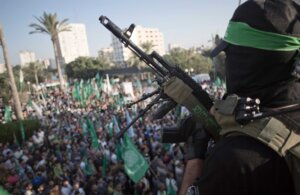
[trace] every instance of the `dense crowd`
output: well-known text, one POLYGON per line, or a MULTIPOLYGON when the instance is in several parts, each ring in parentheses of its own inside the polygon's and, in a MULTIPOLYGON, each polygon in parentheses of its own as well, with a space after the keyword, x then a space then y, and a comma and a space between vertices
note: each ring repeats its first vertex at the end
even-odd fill
MULTIPOLYGON (((145 102, 138 103, 131 108, 126 108, 125 103, 117 105, 114 95, 102 92, 100 100, 92 96, 83 105, 72 96, 75 87, 69 87, 65 92, 55 88, 43 90, 43 98, 40 93, 32 93, 31 100, 37 104, 42 112, 27 104, 23 105, 24 117, 29 118, 39 118, 42 127, 37 131, 21 145, 10 143, 0 144, 0 183, 10 194, 60 194, 64 195, 91 194, 111 194, 115 195, 128 194, 157 194, 176 193, 180 185, 184 170, 184 163, 185 147, 183 143, 177 144, 165 144, 160 141, 163 127, 172 126, 182 117, 184 109, 179 114, 176 110, 171 112, 161 119, 153 121, 150 113, 143 116, 133 125, 134 133, 130 138, 150 165, 144 177, 139 182, 135 183, 125 174, 123 161, 118 154, 116 146, 117 141, 114 137, 116 129, 115 127, 112 135, 110 129, 113 122, 113 118, 117 119, 120 128, 124 128, 127 124, 125 113, 129 112, 133 119, 145 106, 145 102), (93 147, 91 135, 85 133, 85 118, 91 120, 96 132, 99 148, 93 147), (103 158, 107 159, 106 163, 103 158)), ((214 88, 207 82, 201 85, 213 96, 220 98, 225 91, 221 88, 214 88)), ((126 97, 116 82, 115 87, 119 97, 126 97)), ((140 91, 134 88, 135 97, 141 97, 140 91)))

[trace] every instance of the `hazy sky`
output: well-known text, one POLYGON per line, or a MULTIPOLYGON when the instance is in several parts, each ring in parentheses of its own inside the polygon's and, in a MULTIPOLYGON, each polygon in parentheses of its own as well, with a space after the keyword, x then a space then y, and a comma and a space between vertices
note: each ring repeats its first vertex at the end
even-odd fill
MULTIPOLYGON (((28 34, 32 30, 29 26, 30 23, 36 23, 34 16, 42 16, 43 12, 52 13, 57 13, 59 20, 68 18, 70 23, 85 23, 90 53, 91 56, 96 56, 99 49, 108 47, 111 42, 111 36, 109 31, 105 27, 100 24, 98 19, 100 15, 105 15, 121 28, 127 27, 132 23, 145 27, 154 28, 158 28, 164 35, 166 47, 168 43, 179 44, 185 47, 207 45, 213 34, 219 33, 222 37, 229 21, 238 4, 238 0, 152 0, 150 1, 126 0, 36 0, 0 0, 0 23, 3 27, 10 57, 14 65, 20 63, 19 56, 19 52, 23 50, 29 50, 35 52, 37 58, 53 58, 53 50, 49 35, 42 34, 28 34)), ((4 63, 1 49, 0 59, 0 63, 4 63)))

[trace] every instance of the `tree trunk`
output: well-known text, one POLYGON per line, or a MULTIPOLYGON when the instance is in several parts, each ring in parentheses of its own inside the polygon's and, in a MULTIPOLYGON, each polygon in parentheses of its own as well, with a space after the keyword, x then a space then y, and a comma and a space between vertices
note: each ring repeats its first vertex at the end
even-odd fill
POLYGON ((17 119, 22 120, 23 120, 23 115, 20 101, 19 96, 15 82, 10 60, 8 56, 8 51, 4 38, 4 33, 3 33, 1 25, 0 26, 0 44, 2 47, 3 51, 3 55, 5 63, 10 81, 11 91, 12 89, 12 94, 14 101, 15 110, 17 119))
POLYGON ((58 75, 60 83, 60 89, 63 90, 64 88, 64 81, 61 69, 61 57, 62 57, 60 49, 58 43, 59 45, 58 40, 58 38, 53 38, 50 40, 52 40, 54 51, 55 57, 57 68, 58 75))

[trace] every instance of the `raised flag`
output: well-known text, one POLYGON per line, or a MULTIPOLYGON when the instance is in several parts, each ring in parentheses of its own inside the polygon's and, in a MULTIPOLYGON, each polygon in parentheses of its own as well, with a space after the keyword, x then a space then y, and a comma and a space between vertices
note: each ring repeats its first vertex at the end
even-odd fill
POLYGON ((13 121, 12 120, 12 110, 10 106, 5 106, 4 119, 6 123, 9 122, 13 121))
POLYGON ((132 181, 137 182, 141 180, 142 179, 149 168, 149 165, 142 155, 131 141, 129 137, 125 134, 124 137, 122 147, 121 149, 122 153, 122 158, 124 162, 124 168, 126 173, 132 181))
POLYGON ((105 153, 103 153, 102 164, 102 170, 101 168, 102 173, 102 177, 105 177, 108 165, 108 161, 107 157, 105 153))
POLYGON ((25 136, 25 132, 24 127, 22 121, 19 121, 21 134, 23 144, 24 142, 25 144, 25 138, 26 140, 25 136))
POLYGON ((94 149, 99 149, 100 145, 98 141, 98 140, 94 126, 91 120, 87 117, 86 116, 86 121, 87 127, 91 135, 92 141, 92 145, 94 149))

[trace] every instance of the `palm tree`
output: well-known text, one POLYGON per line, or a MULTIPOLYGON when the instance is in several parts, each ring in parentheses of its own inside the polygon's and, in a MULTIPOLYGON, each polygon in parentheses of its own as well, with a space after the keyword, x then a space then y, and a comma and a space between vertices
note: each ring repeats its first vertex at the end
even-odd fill
POLYGON ((1 25, 0 26, 0 46, 2 46, 3 51, 3 55, 6 67, 10 81, 10 88, 11 88, 14 101, 14 103, 16 114, 17 119, 22 120, 23 120, 23 115, 20 100, 16 85, 14 77, 10 60, 8 55, 8 51, 4 37, 4 33, 3 33, 1 25))
MULTIPOLYGON (((140 60, 136 55, 132 55, 128 60, 127 63, 131 65, 129 66, 132 66, 145 67, 145 63, 140 60)), ((140 46, 144 52, 148 54, 149 53, 150 53, 154 46, 152 42, 146 41, 148 42, 144 42, 140 44, 140 46)))
POLYGON ((50 35, 54 50, 54 52, 57 68, 58 75, 60 83, 60 88, 63 89, 64 87, 64 82, 62 74, 61 67, 62 56, 61 49, 59 45, 59 41, 58 34, 61 32, 65 31, 69 31, 70 29, 67 22, 68 20, 69 19, 65 19, 60 22, 58 20, 57 15, 56 13, 52 14, 48 14, 44 12, 42 17, 35 17, 39 24, 33 23, 28 26, 34 28, 34 30, 30 32, 30 34, 37 33, 41 33, 50 35))
POLYGON ((41 75, 44 68, 42 64, 40 62, 36 61, 37 62, 33 62, 29 63, 29 68, 31 72, 32 70, 32 74, 33 73, 36 85, 39 85, 39 80, 38 76, 41 75))

